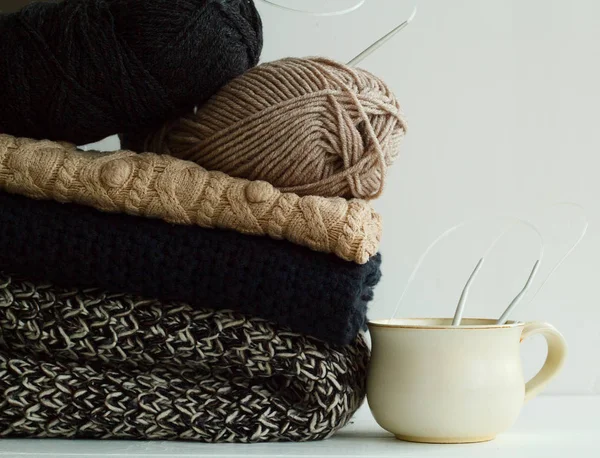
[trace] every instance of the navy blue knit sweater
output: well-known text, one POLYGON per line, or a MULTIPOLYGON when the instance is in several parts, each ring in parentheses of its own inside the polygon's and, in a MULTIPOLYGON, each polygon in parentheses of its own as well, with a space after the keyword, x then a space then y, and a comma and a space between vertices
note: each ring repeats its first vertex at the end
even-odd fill
POLYGON ((151 298, 183 301, 199 307, 236 310, 248 315, 259 317, 335 344, 349 344, 365 325, 367 305, 373 296, 373 288, 381 278, 379 254, 363 265, 344 261, 333 255, 315 252, 293 244, 264 237, 248 236, 229 231, 170 224, 162 221, 120 214, 109 214, 78 205, 36 200, 0 192, 0 270, 66 286, 102 288, 111 291, 137 294, 151 298))

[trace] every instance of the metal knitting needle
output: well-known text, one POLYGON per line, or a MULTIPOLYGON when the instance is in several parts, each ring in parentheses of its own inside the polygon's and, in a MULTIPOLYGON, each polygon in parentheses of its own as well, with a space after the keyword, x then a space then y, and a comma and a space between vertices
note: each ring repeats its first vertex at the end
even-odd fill
POLYGON ((520 301, 528 289, 531 283, 537 272, 539 265, 540 261, 538 259, 535 263, 527 281, 525 285, 519 293, 515 297, 501 316, 496 323, 497 325, 501 325, 505 324, 510 314, 520 301))
POLYGON ((466 283, 461 294, 456 310, 452 324, 455 327, 460 326, 467 297, 470 286, 476 275, 480 269, 483 262, 485 258, 481 258, 474 269, 466 283))
POLYGON ((382 46, 394 36, 408 25, 414 18, 417 12, 417 8, 416 4, 410 16, 410 17, 367 48, 347 63, 348 66, 356 66, 367 57, 375 51, 382 46))

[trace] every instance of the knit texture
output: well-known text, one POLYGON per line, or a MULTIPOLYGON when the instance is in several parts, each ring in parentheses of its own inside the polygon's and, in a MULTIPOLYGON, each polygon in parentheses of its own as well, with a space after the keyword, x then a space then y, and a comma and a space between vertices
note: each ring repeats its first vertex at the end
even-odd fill
POLYGON ((396 158, 406 130, 406 125, 398 102, 391 90, 383 81, 365 70, 355 68, 324 58, 288 58, 263 64, 234 79, 194 112, 179 120, 170 121, 149 136, 128 134, 122 137, 127 148, 171 155, 195 162, 209 170, 218 170, 233 176, 269 182, 282 191, 306 195, 354 197, 369 199, 378 197, 383 189, 388 168, 396 158))
POLYGON ((90 143, 123 131, 158 127, 167 119, 182 115, 205 101, 225 83, 257 64, 262 47, 262 23, 252 0, 66 0, 59 2, 33 4, 16 13, 0 15, 0 86, 2 93, 0 108, 0 132, 21 136, 68 141, 78 144, 90 143))
POLYGON ((345 425, 364 399, 369 352, 361 335, 349 346, 337 347, 273 326, 268 322, 227 311, 196 310, 182 303, 167 303, 93 290, 61 289, 46 283, 35 283, 0 272, 0 437, 118 438, 123 439, 186 439, 207 442, 305 441, 326 438, 345 425))
POLYGON ((184 301, 198 307, 236 310, 248 315, 268 319, 280 325, 333 343, 348 344, 365 324, 367 304, 373 298, 373 288, 380 279, 380 255, 376 256, 364 265, 344 261, 331 254, 318 253, 288 242, 244 235, 230 231, 204 229, 192 226, 172 225, 161 221, 121 214, 108 214, 83 206, 31 199, 0 192, 0 269, 67 286, 97 287, 111 291, 133 293, 152 298, 184 301))
POLYGON ((381 218, 367 202, 358 199, 328 198, 281 193, 265 182, 233 178, 219 172, 209 172, 196 164, 164 155, 141 154, 125 151, 108 154, 102 154, 78 151, 72 146, 46 141, 37 141, 0 135, 0 189, 38 199, 46 199, 84 204, 108 212, 121 212, 160 219, 179 224, 229 229, 244 233, 288 240, 315 250, 335 254, 345 260, 364 263, 377 252, 381 234, 381 218))

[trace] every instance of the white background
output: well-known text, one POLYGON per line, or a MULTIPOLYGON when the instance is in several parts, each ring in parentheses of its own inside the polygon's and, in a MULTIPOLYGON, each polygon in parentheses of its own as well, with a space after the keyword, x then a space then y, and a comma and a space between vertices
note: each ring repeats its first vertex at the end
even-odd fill
MULTIPOLYGON (((416 20, 386 45, 360 64, 392 85, 409 121, 409 132, 398 160, 390 171, 384 196, 374 204, 384 217, 384 237, 382 245, 384 276, 369 312, 372 318, 390 317, 418 256, 446 228, 472 217, 489 214, 515 215, 538 224, 547 242, 546 259, 539 272, 541 281, 577 234, 582 221, 578 214, 564 207, 548 207, 558 201, 573 201, 585 207, 590 226, 586 238, 533 300, 525 300, 512 318, 549 321, 565 334, 571 350, 563 373, 550 385, 549 394, 600 394, 600 179, 600 138, 598 124, 600 120, 600 2, 593 0, 421 0, 416 20)), ((286 56, 325 55, 345 62, 408 16, 414 0, 368 0, 362 9, 341 17, 316 17, 284 11, 257 1, 265 27, 264 61, 286 56)), ((465 280, 490 241, 490 228, 476 226, 447 241, 429 259, 401 305, 398 316, 451 316, 465 280)), ((537 255, 536 239, 526 230, 514 230, 504 237, 485 264, 471 294, 466 315, 496 317, 521 288, 537 255)), ((543 341, 524 343, 524 362, 527 375, 538 369, 544 355, 543 341)), ((107 141, 100 147, 113 148, 115 141, 107 141)), ((346 0, 328 0, 344 4, 346 0)))

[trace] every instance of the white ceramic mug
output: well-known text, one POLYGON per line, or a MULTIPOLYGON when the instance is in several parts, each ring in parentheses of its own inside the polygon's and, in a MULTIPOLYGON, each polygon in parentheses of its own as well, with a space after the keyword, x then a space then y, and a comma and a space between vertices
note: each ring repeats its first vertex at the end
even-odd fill
POLYGON ((368 322, 373 346, 367 388, 368 403, 377 423, 400 439, 419 442, 442 443, 462 443, 487 441, 509 428, 516 420, 524 402, 536 396, 561 369, 566 355, 566 342, 560 333, 549 324, 508 322, 504 325, 494 325, 496 320, 482 319, 463 319, 460 327, 451 327, 452 319, 393 319, 368 322), (534 378, 525 384, 522 372, 519 343, 535 333, 545 336, 548 346, 548 353, 544 366, 534 378))

